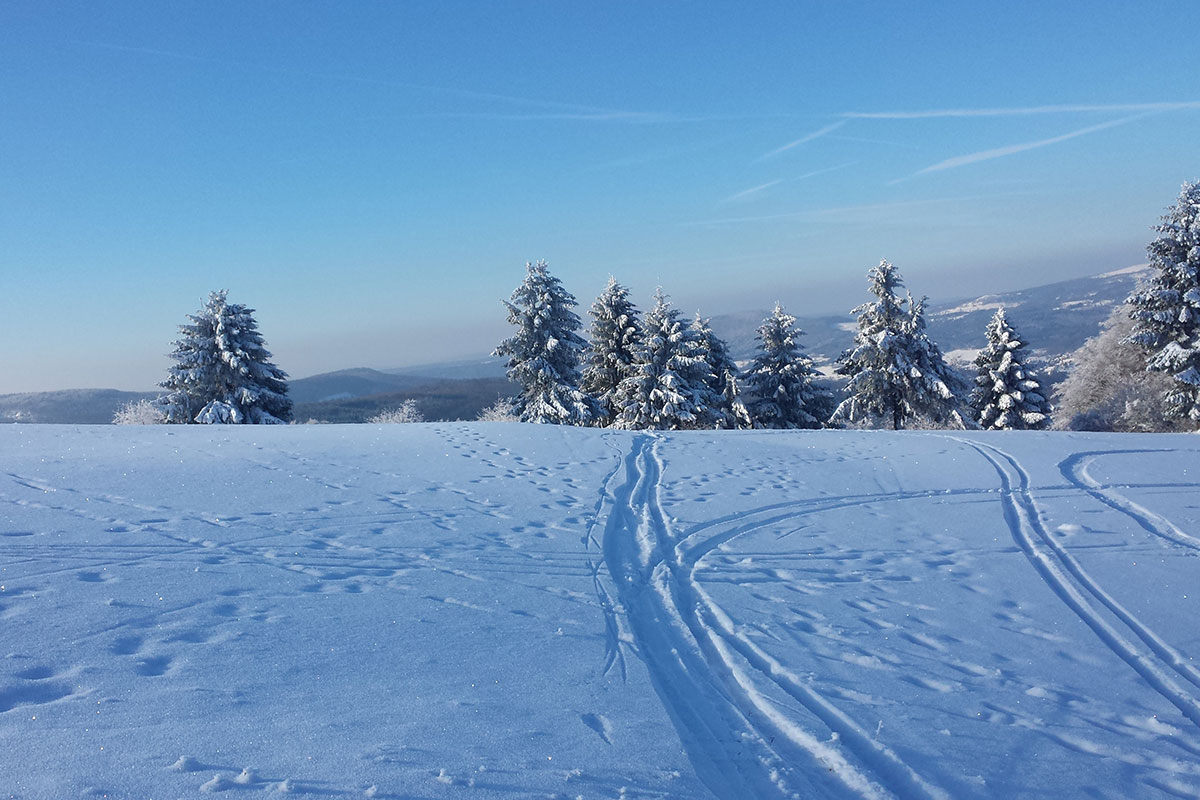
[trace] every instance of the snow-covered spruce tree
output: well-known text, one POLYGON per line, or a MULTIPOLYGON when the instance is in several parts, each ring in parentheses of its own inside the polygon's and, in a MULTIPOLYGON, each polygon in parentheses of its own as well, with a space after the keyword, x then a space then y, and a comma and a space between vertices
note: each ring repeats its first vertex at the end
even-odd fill
POLYGON ((709 427, 711 422, 707 401, 710 395, 711 374, 701 348, 691 327, 680 319, 678 311, 672 308, 660 288, 655 294, 655 305, 645 316, 642 336, 632 374, 620 382, 615 397, 618 414, 613 426, 621 428, 669 430, 709 427))
POLYGON ((581 390, 595 401, 597 408, 596 425, 605 426, 610 425, 617 413, 614 397, 617 387, 631 372, 641 334, 640 315, 629 297, 629 290, 610 276, 607 287, 597 299, 589 312, 593 319, 589 343, 585 351, 581 390))
POLYGON ((1129 340, 1144 349, 1147 355, 1146 369, 1171 375, 1175 381, 1166 397, 1169 415, 1200 423, 1200 183, 1185 183, 1178 200, 1155 229, 1162 235, 1147 246, 1150 265, 1158 271, 1127 299, 1135 328, 1129 340))
POLYGON ((922 418, 933 423, 965 427, 956 392, 965 389, 962 379, 946 364, 938 347, 925 332, 924 301, 900 300, 895 291, 904 284, 892 263, 884 260, 868 274, 870 289, 877 299, 851 310, 859 317, 854 347, 843 353, 838 362, 837 373, 848 376, 847 397, 834 411, 830 422, 890 424, 893 429, 901 429, 908 418, 922 418))
POLYGON ((807 429, 820 428, 833 409, 832 397, 826 389, 815 382, 816 372, 798 340, 803 333, 796 325, 796 319, 786 313, 779 303, 758 329, 756 337, 759 343, 756 354, 743 379, 750 397, 747 407, 755 428, 807 429))
POLYGON ((1007 318, 1003 306, 997 310, 986 328, 987 343, 974 362, 977 369, 976 384, 970 399, 980 427, 986 430, 1042 429, 1048 425, 1050 408, 1039 381, 1034 373, 1025 366, 1025 344, 1007 318))
POLYGON ((1167 398, 1174 381, 1167 374, 1145 370, 1145 351, 1129 341, 1134 325, 1126 305, 1118 305, 1102 325, 1102 332, 1085 342, 1071 357, 1073 365, 1067 379, 1058 386, 1054 427, 1062 430, 1141 432, 1185 430, 1193 424, 1185 418, 1174 418, 1167 413, 1167 398))
POLYGON ((507 376, 521 388, 515 409, 521 420, 525 422, 580 425, 588 423, 594 416, 594 402, 580 390, 579 364, 585 341, 577 334, 581 327, 580 319, 572 310, 577 304, 574 296, 565 290, 558 279, 550 274, 545 260, 526 264, 527 276, 505 304, 509 310, 508 321, 517 328, 516 333, 498 346, 492 355, 509 356, 507 376))
POLYGON ((710 379, 707 384, 708 394, 705 403, 709 409, 709 415, 704 426, 724 429, 751 428, 750 416, 740 397, 738 382, 739 370, 729 351, 728 344, 713 331, 708 320, 697 314, 692 323, 692 331, 710 373, 710 379))
POLYGON ((191 324, 181 326, 181 335, 171 356, 176 362, 169 370, 168 378, 159 385, 167 391, 159 398, 167 423, 198 423, 269 424, 290 422, 293 404, 287 394, 287 374, 273 364, 250 308, 227 302, 226 290, 212 292, 204 308, 189 317, 191 324))

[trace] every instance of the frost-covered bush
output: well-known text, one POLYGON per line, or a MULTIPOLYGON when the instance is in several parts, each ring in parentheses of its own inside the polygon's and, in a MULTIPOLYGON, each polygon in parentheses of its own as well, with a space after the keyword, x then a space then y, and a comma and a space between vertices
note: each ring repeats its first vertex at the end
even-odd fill
POLYGON ((497 399, 495 403, 481 410, 477 418, 480 422, 517 422, 521 421, 516 409, 516 403, 514 398, 502 398, 497 399))
POLYGON ((1190 426, 1184 421, 1170 416, 1166 398, 1174 383, 1170 376, 1160 372, 1147 371, 1144 351, 1129 341, 1134 325, 1128 314, 1128 306, 1121 305, 1114 310, 1103 324, 1101 334, 1090 339, 1072 355, 1073 367, 1067 379, 1059 386, 1054 428, 1067 430, 1137 432, 1186 430, 1190 426))
POLYGON ((145 425, 162 424, 166 421, 162 407, 149 399, 142 399, 128 402, 120 406, 114 414, 112 423, 118 425, 145 425))
POLYGON ((385 410, 367 419, 368 424, 399 424, 424 422, 424 418, 414 399, 404 401, 399 407, 385 410))

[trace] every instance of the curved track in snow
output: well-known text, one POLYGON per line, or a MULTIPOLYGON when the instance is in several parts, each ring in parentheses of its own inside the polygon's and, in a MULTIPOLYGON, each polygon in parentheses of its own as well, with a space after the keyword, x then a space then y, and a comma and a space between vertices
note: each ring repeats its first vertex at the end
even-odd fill
POLYGON ((783 518, 865 501, 846 498, 778 504, 696 526, 678 540, 661 508, 660 487, 662 468, 657 437, 640 435, 626 459, 626 482, 615 490, 604 538, 605 559, 641 656, 699 775, 718 797, 856 797, 947 798, 948 794, 925 780, 819 692, 747 638, 694 577, 701 558, 728 540, 783 518), (770 695, 780 690, 826 729, 824 741, 802 724, 770 695), (747 517, 799 505, 810 508, 783 512, 756 522, 746 522, 747 517), (744 758, 747 747, 756 752, 753 759, 744 758))
POLYGON ((1049 588, 1080 618, 1111 651, 1138 673, 1147 684, 1179 709, 1186 718, 1200 728, 1200 703, 1194 691, 1200 687, 1200 673, 1189 660, 1122 605, 1087 573, 1082 566, 1043 526, 1031 490, 1028 474, 1015 457, 992 445, 957 437, 946 437, 972 448, 991 464, 1001 480, 1004 514, 1014 540, 1049 588), (1181 684, 1180 679, 1193 685, 1190 689, 1181 684))

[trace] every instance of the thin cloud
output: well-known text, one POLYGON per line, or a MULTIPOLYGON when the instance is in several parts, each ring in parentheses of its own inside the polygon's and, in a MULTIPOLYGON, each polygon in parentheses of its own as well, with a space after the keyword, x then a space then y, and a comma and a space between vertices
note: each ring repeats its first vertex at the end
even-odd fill
POLYGON ((722 218, 680 223, 681 227, 691 227, 804 218, 817 219, 850 213, 857 214, 874 211, 887 211, 932 205, 963 202, 1000 196, 996 194, 989 195, 973 195, 888 203, 836 207, 763 215, 722 218))
POLYGON ((736 193, 727 197, 720 201, 720 204, 724 204, 736 202, 745 199, 783 182, 783 179, 777 179, 736 193))
POLYGON ((641 123, 654 122, 695 121, 705 119, 700 117, 686 117, 665 113, 632 111, 525 97, 454 87, 372 78, 346 74, 293 70, 260 63, 223 59, 159 49, 85 40, 72 40, 75 44, 107 50, 140 54, 185 61, 215 64, 242 69, 251 69, 280 74, 301 76, 311 78, 406 89, 469 99, 503 103, 541 109, 541 113, 512 113, 481 111, 473 112, 436 112, 407 115, 411 118, 473 118, 507 120, 572 120, 634 122, 641 123))
POLYGON ((844 112, 838 115, 844 119, 918 119, 968 117, 995 117, 1066 113, 1111 112, 1155 112, 1200 109, 1200 101, 1184 101, 1134 104, 1074 104, 1021 107, 964 109, 910 110, 875 112, 844 112))
POLYGON ((950 169, 1010 155, 1055 144, 1092 133, 1126 124, 1147 116, 1152 112, 1146 112, 1087 127, 1058 136, 1046 139, 1006 146, 950 158, 918 171, 913 175, 918 175, 950 169))
POLYGON ((781 183, 788 182, 796 182, 851 166, 860 162, 854 161, 812 171, 801 175, 786 179, 779 179, 762 184, 736 193, 719 201, 719 205, 740 201, 781 183))
POLYGON ((775 149, 761 156, 756 160, 760 161, 770 158, 791 149, 827 135, 840 128, 846 124, 847 120, 842 119, 828 125, 818 130, 812 132, 796 140, 775 149))

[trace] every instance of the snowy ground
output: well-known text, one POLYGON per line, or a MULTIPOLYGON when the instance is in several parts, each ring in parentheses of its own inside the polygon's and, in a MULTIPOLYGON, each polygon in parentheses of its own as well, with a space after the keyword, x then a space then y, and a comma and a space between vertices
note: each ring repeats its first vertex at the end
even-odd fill
POLYGON ((469 424, 256 428, 0 426, 0 798, 180 798, 207 793, 389 798, 672 797, 1116 798, 1194 796, 1200 793, 1200 436, 844 432, 645 434, 479 423, 469 424))

